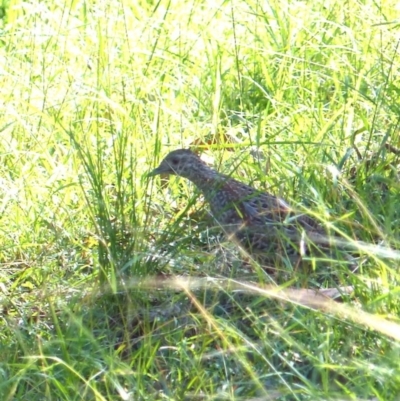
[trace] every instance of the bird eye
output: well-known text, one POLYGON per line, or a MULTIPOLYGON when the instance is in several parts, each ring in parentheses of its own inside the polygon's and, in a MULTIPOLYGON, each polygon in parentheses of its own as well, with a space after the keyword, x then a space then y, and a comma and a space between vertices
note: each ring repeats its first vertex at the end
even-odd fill
POLYGON ((172 158, 171 161, 172 166, 173 165, 177 165, 178 163, 178 159, 176 158, 172 158))

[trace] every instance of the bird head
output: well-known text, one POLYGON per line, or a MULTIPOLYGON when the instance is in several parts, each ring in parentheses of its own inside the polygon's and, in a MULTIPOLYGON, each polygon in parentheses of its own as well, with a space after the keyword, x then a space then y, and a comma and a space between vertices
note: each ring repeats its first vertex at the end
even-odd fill
POLYGON ((188 149, 179 149, 171 152, 163 159, 159 166, 149 173, 149 176, 155 176, 161 174, 171 174, 183 177, 190 179, 193 173, 199 168, 206 166, 205 164, 195 153, 188 149))

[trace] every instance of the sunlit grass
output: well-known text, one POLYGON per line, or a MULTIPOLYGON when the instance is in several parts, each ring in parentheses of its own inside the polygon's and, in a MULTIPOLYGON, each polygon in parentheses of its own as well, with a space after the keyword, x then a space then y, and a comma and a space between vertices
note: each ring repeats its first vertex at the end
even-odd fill
POLYGON ((1 323, 0 394, 4 400, 65 400, 246 399, 319 400, 336 399, 395 400, 400 392, 398 271, 399 219, 399 142, 397 2, 276 2, 90 2, 61 3, 10 0, 1 7, 0 66, 0 156, 0 257, 1 323), (195 188, 181 179, 147 179, 147 175, 170 149, 195 146, 217 170, 285 198, 324 223, 358 257, 356 273, 349 273, 344 262, 338 261, 321 284, 318 267, 305 279, 294 269, 287 282, 274 287, 267 275, 249 260, 245 268, 235 246, 224 240, 195 188), (325 297, 324 286, 341 295, 341 303, 325 297))

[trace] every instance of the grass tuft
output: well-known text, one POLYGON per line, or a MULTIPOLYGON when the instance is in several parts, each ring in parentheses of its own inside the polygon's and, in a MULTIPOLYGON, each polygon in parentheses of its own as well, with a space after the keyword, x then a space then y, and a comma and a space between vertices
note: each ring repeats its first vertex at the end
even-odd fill
POLYGON ((4 400, 216 400, 398 400, 400 395, 399 332, 399 154, 398 5, 393 1, 282 1, 124 2, 8 0, 0 4, 0 189, 0 307, 0 398, 4 400), (222 237, 195 188, 182 179, 148 179, 147 174, 169 150, 184 147, 194 147, 220 171, 278 195, 320 220, 354 253, 356 268, 352 273, 341 254, 322 269, 314 260, 307 275, 288 265, 286 282, 275 285, 267 274, 222 237))

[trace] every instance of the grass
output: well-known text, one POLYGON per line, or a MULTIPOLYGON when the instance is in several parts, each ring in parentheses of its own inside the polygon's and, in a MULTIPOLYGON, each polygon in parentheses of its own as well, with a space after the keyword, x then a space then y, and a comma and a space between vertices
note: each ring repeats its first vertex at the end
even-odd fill
POLYGON ((0 283, 2 312, 0 322, 0 394, 3 400, 226 400, 400 400, 399 293, 399 155, 398 4, 393 1, 279 1, 174 2, 76 1, 68 3, 8 0, 0 8, 0 104, 0 187, 0 283), (350 274, 339 260, 323 285, 352 285, 355 291, 338 303, 309 295, 299 299, 292 288, 318 286, 318 270, 305 280, 288 281, 276 291, 262 284, 269 280, 261 271, 249 278, 234 247, 224 241, 206 213, 195 189, 183 180, 148 180, 146 175, 170 149, 189 146, 201 148, 205 157, 219 170, 286 198, 330 226, 331 231, 361 252, 358 273, 350 274))

